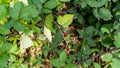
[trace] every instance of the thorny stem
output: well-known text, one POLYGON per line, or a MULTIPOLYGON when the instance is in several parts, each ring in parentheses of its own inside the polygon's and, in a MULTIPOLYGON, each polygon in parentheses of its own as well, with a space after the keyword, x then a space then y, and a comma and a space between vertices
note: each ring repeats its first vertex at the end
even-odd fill
POLYGON ((78 61, 74 63, 78 64, 84 62, 91 59, 99 57, 103 55, 111 52, 117 50, 119 50, 120 48, 114 48, 105 52, 100 53, 96 55, 82 60, 78 60, 78 61))
POLYGON ((58 12, 54 15, 60 15, 62 13, 66 13, 68 11, 74 10, 75 8, 79 8, 81 6, 78 5, 76 6, 75 6, 71 8, 66 10, 67 11, 58 12))
MULTIPOLYGON (((55 22, 55 23, 59 30, 62 35, 63 33, 60 26, 55 22)), ((64 37, 63 34, 62 36, 64 37)))
MULTIPOLYGON (((59 30, 61 34, 63 34, 63 31, 62 31, 60 26, 55 22, 55 23, 59 30)), ((68 44, 63 35, 62 35, 63 39, 61 42, 65 41, 67 44, 68 46, 68 44)))
POLYGON ((77 5, 78 6, 75 6, 65 11, 70 11, 76 9, 74 8, 79 8, 81 6, 77 5))

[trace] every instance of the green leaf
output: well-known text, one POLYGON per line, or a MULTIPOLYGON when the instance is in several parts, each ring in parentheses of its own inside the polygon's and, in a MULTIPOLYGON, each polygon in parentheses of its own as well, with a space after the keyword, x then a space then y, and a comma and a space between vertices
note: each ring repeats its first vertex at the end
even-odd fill
POLYGON ((108 29, 104 27, 101 28, 102 33, 106 33, 110 34, 110 33, 109 29, 108 29))
POLYGON ((15 62, 16 60, 16 56, 12 54, 10 54, 9 57, 11 62, 15 62))
POLYGON ((16 20, 19 18, 20 13, 24 6, 25 5, 21 2, 18 2, 14 4, 13 8, 11 8, 9 9, 9 13, 12 18, 16 20))
POLYGON ((77 30, 78 34, 79 34, 79 38, 83 38, 84 36, 84 31, 82 30, 77 30))
POLYGON ((40 31, 40 28, 36 27, 37 26, 32 26, 32 30, 37 33, 41 32, 40 31))
POLYGON ((73 64, 67 64, 66 63, 65 68, 78 68, 77 65, 73 64))
POLYGON ((18 61, 18 64, 19 62, 21 65, 24 60, 24 58, 20 58, 18 61))
POLYGON ((61 62, 65 62, 67 58, 67 56, 65 50, 61 52, 59 57, 61 62))
POLYGON ((84 35, 84 39, 88 44, 88 45, 92 46, 96 46, 96 44, 94 40, 92 38, 93 34, 95 30, 93 26, 88 26, 90 27, 86 27, 85 30, 84 35))
POLYGON ((63 38, 62 34, 61 34, 60 30, 57 29, 55 35, 55 36, 52 41, 52 46, 56 47, 61 41, 63 38))
POLYGON ((0 38, 0 48, 2 46, 3 40, 1 35, 0 38))
POLYGON ((43 11, 45 14, 49 13, 53 12, 51 11, 53 10, 44 8, 43 11))
POLYGON ((53 29, 53 24, 54 18, 52 14, 48 14, 50 15, 47 15, 45 21, 45 25, 50 31, 55 32, 54 27, 53 29))
POLYGON ((112 0, 113 2, 117 2, 119 0, 112 0))
POLYGON ((10 0, 0 0, 0 4, 10 3, 12 1, 10 0))
POLYGON ((14 28, 15 29, 20 32, 21 30, 22 32, 25 28, 25 25, 19 22, 16 22, 14 28))
POLYGON ((59 59, 51 59, 50 62, 52 65, 58 68, 62 67, 61 66, 61 64, 59 60, 59 59))
POLYGON ((87 5, 87 1, 85 0, 77 4, 81 5, 81 8, 85 8, 87 5))
POLYGON ((36 9, 31 6, 26 6, 28 7, 24 7, 21 12, 20 14, 20 18, 24 20, 29 20, 33 18, 38 16, 39 12, 36 10, 38 9, 36 9))
POLYGON ((92 46, 96 46, 96 45, 95 41, 91 38, 86 38, 86 40, 88 44, 88 45, 92 46))
POLYGON ((31 22, 32 22, 32 25, 36 25, 38 22, 42 20, 43 19, 39 16, 38 16, 34 18, 33 18, 31 22))
POLYGON ((70 2, 70 0, 59 0, 62 2, 70 2))
POLYGON ((7 64, 8 60, 7 62, 8 58, 8 56, 5 52, 4 54, 0 54, 0 67, 2 68, 6 68, 7 64))
POLYGON ((32 65, 34 66, 38 64, 42 64, 40 63, 44 60, 40 57, 36 60, 35 59, 35 63, 34 61, 32 65))
POLYGON ((9 51, 9 53, 11 53, 15 54, 17 52, 18 48, 16 44, 14 45, 12 45, 9 51))
POLYGON ((40 0, 32 0, 33 4, 37 7, 42 8, 42 5, 40 0))
POLYGON ((94 30, 95 30, 93 26, 88 26, 90 27, 86 27, 85 30, 85 37, 92 37, 93 35, 94 30))
POLYGON ((48 0, 40 0, 41 3, 44 3, 48 0))
POLYGON ((4 24, 4 28, 5 27, 9 29, 14 26, 15 26, 16 20, 12 19, 10 20, 4 24))
MULTIPOLYGON (((92 53, 92 49, 91 51, 90 46, 86 45, 83 45, 85 46, 81 48, 81 50, 85 56, 86 55, 88 55, 92 53)), ((87 58, 87 56, 86 57, 84 56, 82 57, 87 58)))
POLYGON ((67 14, 63 16, 58 16, 57 20, 58 24, 64 27, 68 27, 72 22, 73 20, 73 16, 75 15, 71 14, 67 14))
POLYGON ((96 18, 92 15, 88 17, 88 23, 92 26, 93 24, 94 26, 96 22, 96 18))
POLYGON ((82 15, 77 13, 76 16, 77 14, 77 18, 78 22, 82 24, 84 21, 84 19, 82 15))
POLYGON ((4 43, 0 48, 0 51, 3 52, 7 52, 10 48, 12 44, 8 43, 4 43))
POLYGON ((33 6, 34 4, 35 8, 36 6, 39 11, 41 14, 42 9, 42 5, 41 0, 32 0, 33 6))
POLYGON ((112 28, 114 27, 112 23, 107 23, 109 24, 105 23, 107 24, 102 25, 102 28, 107 28, 105 29, 109 30, 109 32, 113 31, 110 29, 114 29, 112 28))
POLYGON ((46 16, 45 23, 48 23, 51 22, 49 23, 53 22, 54 18, 52 14, 49 14, 46 16))
POLYGON ((6 5, 0 5, 0 20, 6 16, 7 14, 7 10, 5 6, 6 5))
POLYGON ((103 46, 108 47, 109 48, 112 43, 112 41, 111 37, 105 37, 104 39, 103 37, 101 44, 102 42, 103 46))
POLYGON ((92 11, 94 16, 99 20, 100 18, 99 14, 98 9, 93 9, 92 11))
POLYGON ((111 68, 118 68, 118 67, 120 64, 120 59, 113 58, 112 61, 111 68))
POLYGON ((113 57, 114 56, 110 53, 108 53, 106 54, 101 57, 102 59, 102 61, 106 61, 107 62, 111 61, 111 60, 113 57))
POLYGON ((47 1, 44 5, 44 7, 50 9, 54 9, 57 5, 57 1, 55 0, 51 0, 47 1))
POLYGON ((87 0, 88 5, 92 7, 96 7, 96 8, 100 7, 104 5, 109 1, 107 0, 96 0, 98 1, 94 0, 87 0))
POLYGON ((99 3, 95 0, 87 0, 88 5, 92 7, 99 7, 98 4, 99 3))
POLYGON ((0 34, 6 35, 6 34, 10 33, 10 30, 2 26, 0 26, 0 34))
POLYGON ((20 68, 27 68, 29 67, 25 64, 20 64, 20 68))
POLYGON ((119 48, 120 46, 120 37, 115 35, 114 38, 114 44, 116 48, 119 48))
POLYGON ((111 12, 109 9, 104 8, 100 8, 99 10, 99 14, 102 19, 106 21, 111 20, 112 17, 111 12))
POLYGON ((99 64, 95 62, 93 63, 95 68, 101 68, 100 64, 99 64))

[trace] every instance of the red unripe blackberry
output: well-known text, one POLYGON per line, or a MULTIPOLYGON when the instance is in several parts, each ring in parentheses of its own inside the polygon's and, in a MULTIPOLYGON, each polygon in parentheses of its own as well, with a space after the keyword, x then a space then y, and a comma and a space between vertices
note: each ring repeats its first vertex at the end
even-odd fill
POLYGON ((60 46, 62 47, 60 48, 65 49, 65 46, 63 45, 60 46))
POLYGON ((70 30, 74 31, 75 30, 74 26, 70 26, 69 29, 70 30))
POLYGON ((67 32, 65 32, 63 34, 65 38, 67 36, 67 32))
POLYGON ((59 50, 64 49, 66 47, 63 45, 58 45, 57 48, 59 50))

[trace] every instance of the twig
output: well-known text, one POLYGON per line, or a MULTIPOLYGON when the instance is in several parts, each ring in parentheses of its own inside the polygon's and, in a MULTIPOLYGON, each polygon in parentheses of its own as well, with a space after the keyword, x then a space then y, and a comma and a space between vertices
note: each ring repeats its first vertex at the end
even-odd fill
MULTIPOLYGON (((54 21, 55 25, 57 26, 59 31, 60 31, 61 34, 63 34, 62 29, 61 31, 61 27, 57 24, 58 23, 54 21)), ((63 35, 61 36, 65 37, 63 35)))
POLYGON ((76 8, 80 7, 81 6, 77 5, 65 11, 70 11, 75 9, 76 8))
POLYGON ((58 22, 54 22, 58 28, 58 29, 62 35, 63 39, 61 42, 65 41, 66 43, 66 46, 68 46, 68 45, 67 41, 66 41, 64 36, 63 33, 62 29, 61 28, 57 23, 58 22))
POLYGON ((72 10, 74 10, 76 8, 81 7, 78 5, 73 7, 69 9, 68 9, 65 11, 63 11, 55 13, 55 15, 60 15, 72 10))
POLYGON ((100 53, 94 56, 81 60, 79 60, 76 62, 74 63, 78 64, 91 59, 96 58, 103 55, 107 53, 109 53, 116 50, 119 50, 120 48, 114 48, 105 52, 100 53))

